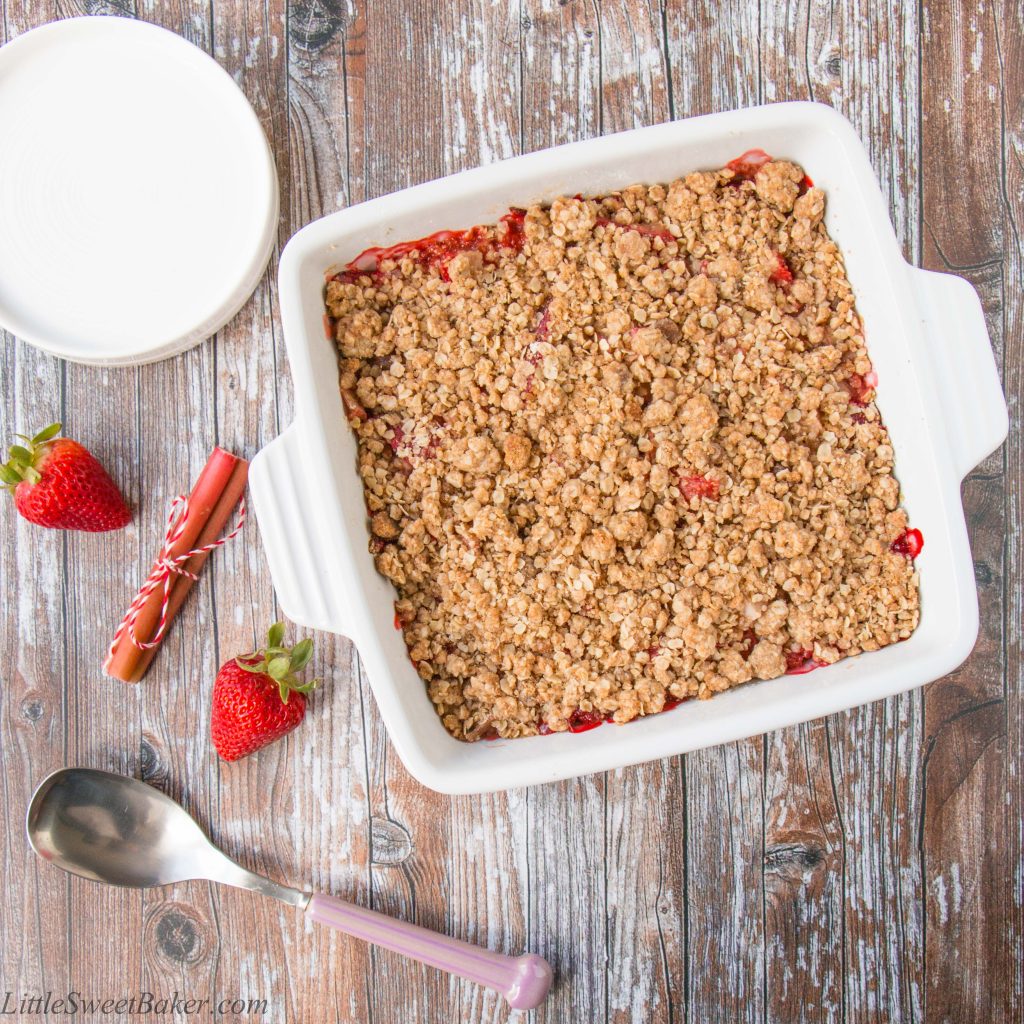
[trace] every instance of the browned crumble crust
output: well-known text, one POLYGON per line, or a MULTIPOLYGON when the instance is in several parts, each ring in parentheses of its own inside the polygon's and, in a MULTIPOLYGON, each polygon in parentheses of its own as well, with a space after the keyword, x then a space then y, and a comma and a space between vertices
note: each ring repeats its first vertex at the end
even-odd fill
POLYGON ((906 639, 919 621, 918 580, 912 561, 889 548, 908 525, 893 472, 893 447, 862 379, 872 371, 842 259, 822 222, 825 198, 792 163, 773 161, 750 182, 725 169, 597 198, 562 198, 526 211, 523 247, 459 253, 442 272, 413 256, 381 263, 377 275, 330 280, 325 297, 341 355, 341 386, 356 433, 377 567, 394 583, 408 650, 447 729, 457 738, 515 737, 568 728, 574 712, 609 714, 619 724, 677 701, 780 675, 801 649, 823 664, 906 639))

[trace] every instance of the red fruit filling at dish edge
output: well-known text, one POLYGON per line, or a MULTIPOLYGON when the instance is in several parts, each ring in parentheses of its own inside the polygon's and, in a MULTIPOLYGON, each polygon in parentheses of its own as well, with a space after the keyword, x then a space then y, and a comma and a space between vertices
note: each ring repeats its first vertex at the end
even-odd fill
MULTIPOLYGON (((759 171, 774 159, 762 149, 752 149, 728 162, 725 166, 735 174, 738 183, 744 180, 754 181, 759 171)), ((805 174, 800 183, 801 195, 814 186, 813 180, 805 174)))
POLYGON ((491 238, 486 227, 479 225, 463 231, 443 230, 416 240, 398 243, 388 247, 369 247, 348 263, 343 271, 332 276, 333 280, 356 282, 362 276, 376 277, 380 275, 380 264, 385 261, 399 261, 407 256, 437 270, 443 280, 449 281, 447 265, 458 253, 476 250, 484 255, 498 249, 517 251, 521 249, 525 239, 523 226, 526 210, 513 208, 499 220, 505 227, 504 236, 497 241, 491 238))
POLYGON ((917 528, 905 530, 891 545, 891 550, 895 553, 913 560, 918 556, 923 548, 924 540, 922 532, 917 528))
POLYGON ((806 674, 820 667, 824 667, 827 663, 815 658, 813 650, 809 649, 800 649, 793 651, 786 652, 786 674, 793 675, 806 674))

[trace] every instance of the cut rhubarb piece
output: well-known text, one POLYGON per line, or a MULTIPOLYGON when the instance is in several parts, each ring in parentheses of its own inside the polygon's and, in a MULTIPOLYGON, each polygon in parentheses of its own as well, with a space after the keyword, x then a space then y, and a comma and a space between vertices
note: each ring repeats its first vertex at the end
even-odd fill
POLYGON ((370 247, 358 255, 345 269, 349 273, 380 275, 380 265, 386 261, 397 262, 408 256, 428 266, 436 267, 444 280, 448 280, 447 265, 457 253, 474 249, 484 251, 491 245, 484 228, 476 227, 466 231, 440 231, 420 239, 384 247, 370 247))
MULTIPOLYGON (((527 347, 523 354, 523 359, 534 367, 539 366, 543 359, 542 355, 536 347, 537 342, 532 342, 527 347)), ((523 388, 524 394, 528 394, 532 393, 536 374, 534 372, 530 372, 523 388)))
POLYGON ((428 439, 424 443, 415 427, 410 428, 406 427, 411 421, 396 424, 387 439, 390 446, 398 459, 407 461, 411 468, 417 460, 434 459, 437 455, 441 441, 440 433, 444 425, 444 419, 434 416, 428 428, 428 439))
POLYGON ((871 390, 866 384, 863 376, 854 372, 847 380, 845 385, 850 397, 851 402, 856 405, 865 406, 870 400, 871 394, 871 390))
POLYGON ((640 223, 642 224, 638 224, 624 225, 625 229, 634 231, 644 236, 659 238, 666 242, 674 241, 674 237, 672 233, 665 225, 640 223))
POLYGON ((917 528, 906 530, 894 540, 890 548, 892 552, 906 557, 913 561, 920 554, 923 547, 923 533, 917 528))
POLYGON ((813 649, 805 648, 786 652, 786 674, 792 675, 805 674, 824 666, 828 663, 815 658, 813 649))
POLYGON ((346 417, 351 424, 355 424, 361 421, 365 421, 369 418, 367 411, 359 401, 354 392, 346 388, 341 388, 340 392, 346 417))
POLYGON ((680 488, 687 501, 697 498, 706 498, 717 501, 720 495, 719 481, 702 476, 683 476, 680 482, 680 488))
POLYGON ((762 167, 774 158, 761 149, 751 149, 724 165, 734 173, 736 177, 745 180, 753 180, 762 167))
POLYGON ((596 710, 586 711, 577 708, 569 717, 569 732, 578 733, 588 731, 601 725, 606 721, 605 715, 601 712, 596 710))
POLYGON ((742 638, 744 646, 741 650, 744 659, 749 658, 758 642, 758 638, 753 628, 748 627, 743 633, 742 638))
POLYGON ((521 250, 525 242, 524 222, 527 210, 514 207, 499 220, 505 227, 505 233, 501 242, 502 246, 517 252, 521 250))
MULTIPOLYGON (((542 310, 535 329, 535 333, 538 339, 543 340, 547 340, 550 332, 550 323, 551 319, 549 306, 545 305, 542 310)), ((539 361, 539 353, 538 357, 537 361, 539 361)))
POLYGON ((794 281, 794 275, 784 256, 779 252, 774 253, 776 265, 769 276, 769 280, 782 287, 787 287, 794 281))
POLYGON ((865 406, 872 400, 873 393, 878 381, 877 375, 872 371, 864 375, 857 373, 852 374, 845 380, 845 387, 850 396, 850 400, 854 405, 865 406))

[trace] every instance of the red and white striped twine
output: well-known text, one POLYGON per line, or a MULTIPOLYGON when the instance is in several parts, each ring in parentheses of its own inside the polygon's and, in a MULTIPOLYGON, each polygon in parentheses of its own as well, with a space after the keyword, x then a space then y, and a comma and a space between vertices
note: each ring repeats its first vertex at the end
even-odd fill
POLYGON ((159 645, 168 625, 167 614, 174 575, 186 576, 194 580, 199 578, 182 567, 193 556, 209 552, 233 539, 243 527, 246 517, 245 499, 241 500, 238 521, 231 533, 202 547, 193 549, 173 557, 168 554, 183 533, 189 510, 189 499, 180 494, 172 503, 167 522, 164 545, 150 574, 138 592, 116 631, 108 653, 112 656, 122 636, 126 633, 132 644, 141 650, 148 650, 159 645), (158 627, 150 642, 141 642, 137 637, 135 629, 137 620, 150 594, 163 585, 163 597, 158 627))

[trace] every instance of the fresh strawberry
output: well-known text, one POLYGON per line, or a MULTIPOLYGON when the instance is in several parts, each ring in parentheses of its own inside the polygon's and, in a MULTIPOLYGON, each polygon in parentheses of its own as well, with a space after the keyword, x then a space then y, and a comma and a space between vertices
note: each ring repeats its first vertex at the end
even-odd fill
POLYGON ((312 639, 303 639, 290 648, 282 646, 285 625, 279 621, 269 629, 266 648, 230 660, 221 667, 214 684, 211 713, 211 732, 214 745, 223 760, 235 761, 282 737, 296 728, 303 721, 307 703, 306 696, 319 681, 299 682, 294 675, 305 667, 312 655, 312 639))
POLYGON ((118 489, 102 466, 88 450, 73 440, 57 437, 62 425, 54 423, 31 438, 17 434, 24 444, 10 447, 8 463, 0 465, 0 482, 13 493, 17 510, 27 520, 42 527, 95 532, 103 532, 122 528, 130 521, 131 513, 118 489))

